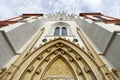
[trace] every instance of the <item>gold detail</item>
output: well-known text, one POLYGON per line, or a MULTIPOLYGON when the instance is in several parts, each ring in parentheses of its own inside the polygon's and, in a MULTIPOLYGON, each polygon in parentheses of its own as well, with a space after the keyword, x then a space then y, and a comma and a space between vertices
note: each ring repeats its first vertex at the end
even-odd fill
POLYGON ((73 76, 72 72, 71 71, 64 61, 62 59, 58 58, 50 67, 47 72, 46 75, 47 76, 51 75, 52 76, 73 76))

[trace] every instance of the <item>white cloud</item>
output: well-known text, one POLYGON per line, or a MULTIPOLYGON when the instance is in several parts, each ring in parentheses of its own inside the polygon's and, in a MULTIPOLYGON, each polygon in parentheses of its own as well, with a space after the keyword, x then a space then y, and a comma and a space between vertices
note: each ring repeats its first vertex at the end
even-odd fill
POLYGON ((92 5, 99 5, 102 1, 103 0, 86 0, 92 5))
POLYGON ((1 2, 0 5, 0 19, 3 19, 1 18, 6 19, 10 17, 13 17, 15 15, 13 11, 6 5, 8 4, 5 4, 7 2, 3 2, 3 5, 1 2))
POLYGON ((87 5, 90 10, 93 11, 97 11, 101 10, 102 6, 102 0, 85 0, 84 5, 87 5))
POLYGON ((113 16, 118 17, 120 18, 120 8, 119 4, 115 3, 114 7, 110 7, 108 14, 109 15, 113 16))
POLYGON ((119 3, 120 5, 120 0, 112 1, 114 0, 46 0, 48 1, 44 0, 9 0, 11 1, 7 0, 0 0, 0 20, 13 17, 14 16, 21 15, 23 13, 46 13, 62 11, 77 13, 84 12, 100 12, 105 14, 108 15, 116 17, 119 17, 120 19, 120 10, 119 3))

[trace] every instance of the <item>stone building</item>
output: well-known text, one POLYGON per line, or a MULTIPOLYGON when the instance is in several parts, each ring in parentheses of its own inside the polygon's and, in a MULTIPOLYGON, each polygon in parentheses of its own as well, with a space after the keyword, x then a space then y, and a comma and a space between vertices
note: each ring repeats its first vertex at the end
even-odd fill
POLYGON ((24 14, 14 18, 2 21, 0 21, 0 76, 0 80, 119 80, 120 78, 119 71, 120 73, 120 19, 115 18, 107 16, 106 16, 100 13, 80 13, 79 15, 75 14, 68 14, 63 12, 59 13, 51 14, 24 14))

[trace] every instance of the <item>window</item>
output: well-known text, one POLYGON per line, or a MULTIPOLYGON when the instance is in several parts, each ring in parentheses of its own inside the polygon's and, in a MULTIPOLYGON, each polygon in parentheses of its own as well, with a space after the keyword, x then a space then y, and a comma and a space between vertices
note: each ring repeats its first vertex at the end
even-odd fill
POLYGON ((63 28, 57 27, 56 27, 54 32, 54 36, 60 36, 58 35, 67 36, 68 35, 66 27, 61 27, 63 28))
POLYGON ((66 36, 67 34, 67 30, 64 26, 62 29, 62 36, 66 36))
POLYGON ((57 36, 60 34, 60 29, 61 28, 57 27, 55 29, 54 35, 57 36))

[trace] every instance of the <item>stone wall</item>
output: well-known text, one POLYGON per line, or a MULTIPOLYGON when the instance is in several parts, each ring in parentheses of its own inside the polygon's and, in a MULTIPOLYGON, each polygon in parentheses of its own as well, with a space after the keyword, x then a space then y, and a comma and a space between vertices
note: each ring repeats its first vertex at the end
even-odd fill
POLYGON ((0 36, 0 67, 1 67, 7 63, 13 56, 19 53, 19 51, 24 45, 28 40, 29 42, 29 40, 34 34, 45 22, 46 21, 41 19, 33 20, 32 19, 27 22, 21 22, 21 23, 19 22, 15 24, 5 27, 2 29, 0 29, 0 33, 1 31, 0 36))
POLYGON ((14 56, 14 52, 11 48, 7 41, 2 32, 0 32, 0 66, 1 68, 4 64, 5 66, 5 62, 6 63, 14 56))
POLYGON ((119 63, 120 59, 120 33, 117 33, 114 37, 110 45, 109 44, 109 48, 106 52, 105 55, 110 62, 117 68, 117 71, 118 69, 120 73, 120 61, 119 63))
POLYGON ((95 23, 91 21, 87 20, 83 20, 85 19, 77 21, 77 23, 78 23, 80 28, 88 38, 91 42, 94 47, 95 45, 95 47, 99 54, 103 54, 103 53, 106 48, 108 44, 110 39, 111 39, 113 32, 107 30, 102 26, 98 25, 95 23))

